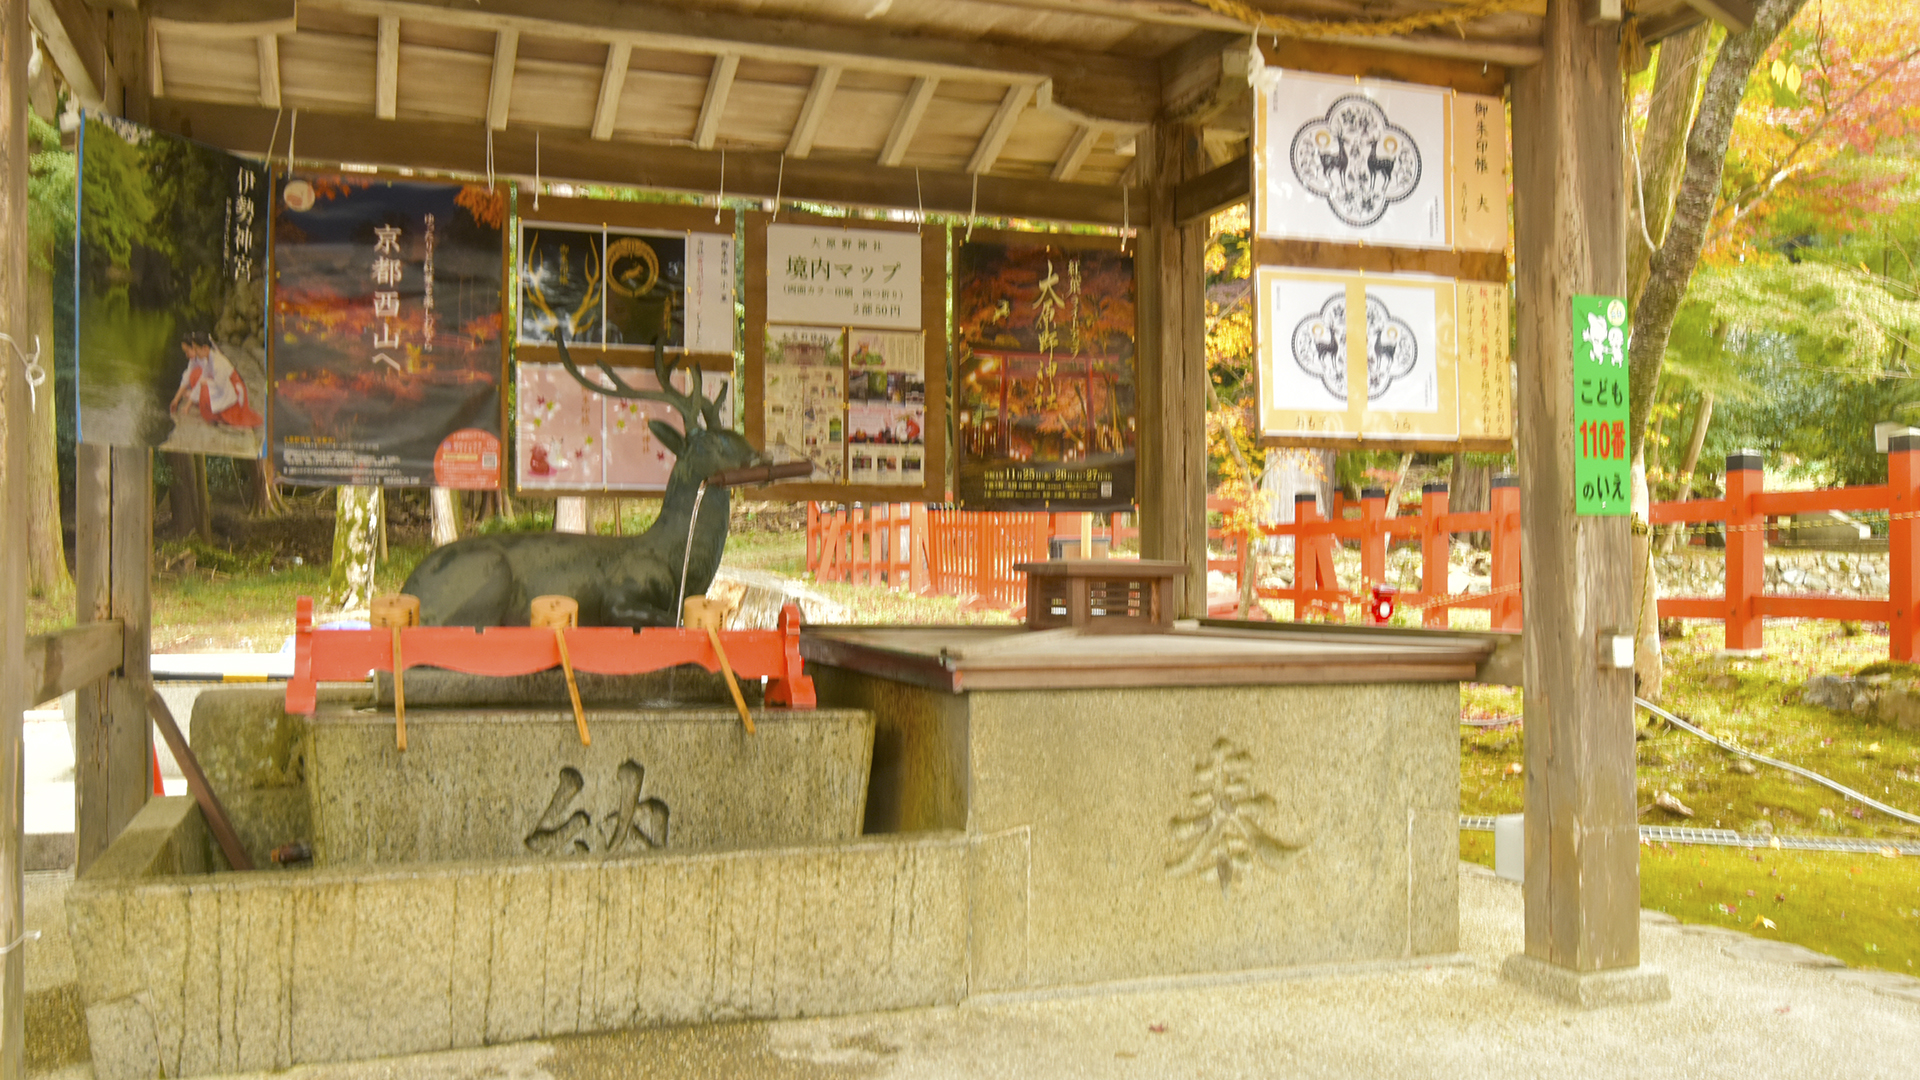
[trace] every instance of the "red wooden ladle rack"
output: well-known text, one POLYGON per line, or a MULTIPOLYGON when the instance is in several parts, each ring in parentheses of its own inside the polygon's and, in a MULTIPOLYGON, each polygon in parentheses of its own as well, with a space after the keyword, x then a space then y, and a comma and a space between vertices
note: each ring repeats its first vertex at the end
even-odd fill
MULTIPOLYGON (((554 629, 523 627, 410 627, 400 630, 402 666, 439 668, 472 675, 521 676, 562 665, 554 629)), ((287 690, 287 712, 310 716, 316 709, 316 683, 324 681, 364 681, 371 671, 393 671, 393 631, 389 629, 318 629, 313 626, 313 600, 303 596, 297 600, 294 671, 287 690)), ((716 672, 721 665, 704 629, 591 627, 564 630, 573 670, 606 675, 632 675, 691 663, 716 672)), ((802 616, 797 605, 787 604, 781 612, 776 630, 719 630, 724 650, 737 677, 768 679, 764 699, 769 706, 810 709, 817 704, 812 680, 803 673, 799 644, 802 616)))

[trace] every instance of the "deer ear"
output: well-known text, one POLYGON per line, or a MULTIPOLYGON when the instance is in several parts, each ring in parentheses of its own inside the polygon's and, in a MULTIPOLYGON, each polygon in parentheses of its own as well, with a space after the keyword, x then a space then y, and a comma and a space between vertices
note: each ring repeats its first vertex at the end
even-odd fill
POLYGON ((648 420, 648 427, 658 441, 677 457, 681 456, 685 448, 685 441, 683 435, 671 426, 660 420, 648 420))

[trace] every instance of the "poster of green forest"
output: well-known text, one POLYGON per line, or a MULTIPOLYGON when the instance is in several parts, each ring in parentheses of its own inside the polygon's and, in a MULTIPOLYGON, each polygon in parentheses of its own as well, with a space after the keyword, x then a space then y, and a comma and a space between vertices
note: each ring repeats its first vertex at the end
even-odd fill
POLYGON ((84 442, 256 458, 262 453, 265 405, 266 169, 262 164, 113 117, 87 114, 82 123, 75 291, 79 436, 84 442))

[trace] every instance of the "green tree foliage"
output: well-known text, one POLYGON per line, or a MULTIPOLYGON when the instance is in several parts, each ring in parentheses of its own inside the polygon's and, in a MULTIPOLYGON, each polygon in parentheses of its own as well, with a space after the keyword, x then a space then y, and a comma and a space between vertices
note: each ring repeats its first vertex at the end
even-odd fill
POLYGON ((60 133, 56 126, 29 112, 29 161, 28 194, 29 257, 35 270, 55 271, 64 261, 60 254, 71 252, 76 211, 75 202, 76 168, 74 153, 62 149, 60 133))

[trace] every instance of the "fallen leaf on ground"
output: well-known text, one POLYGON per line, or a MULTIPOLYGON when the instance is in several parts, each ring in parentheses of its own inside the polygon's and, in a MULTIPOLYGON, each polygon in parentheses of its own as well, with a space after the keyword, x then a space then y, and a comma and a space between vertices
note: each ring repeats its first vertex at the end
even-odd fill
POLYGON ((1763 916, 1757 916, 1753 923, 1749 925, 1751 930, 1762 927, 1769 929, 1775 929, 1775 923, 1771 920, 1763 916))

